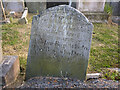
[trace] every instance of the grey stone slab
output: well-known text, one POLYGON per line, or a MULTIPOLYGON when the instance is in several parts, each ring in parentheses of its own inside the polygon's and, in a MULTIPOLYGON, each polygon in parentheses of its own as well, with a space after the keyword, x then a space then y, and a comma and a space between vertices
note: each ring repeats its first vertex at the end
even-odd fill
POLYGON ((12 0, 12 2, 9 1, 8 3, 8 0, 3 0, 3 4, 6 12, 9 13, 11 11, 19 12, 23 12, 24 10, 24 0, 12 0))
POLYGON ((13 82, 14 82, 14 81, 18 75, 20 70, 19 61, 19 60, 18 56, 3 56, 2 60, 3 58, 3 61, 0 65, 0 71, 2 71, 2 73, 0 73, 0 79, 2 79, 2 83, 0 83, 0 87, 2 85, 3 86, 7 85, 13 82))
POLYGON ((75 9, 66 5, 61 5, 51 8, 50 8, 42 12, 40 15, 36 16, 33 17, 31 33, 31 37, 29 46, 29 50, 27 62, 26 79, 28 79, 35 76, 53 76, 66 77, 77 78, 81 80, 84 80, 86 76, 86 72, 88 64, 89 55, 91 43, 93 26, 89 21, 82 13, 75 9))
POLYGON ((112 2, 107 2, 112 8, 112 15, 115 16, 120 16, 120 1, 118 2, 114 2, 110 1, 112 2))
POLYGON ((28 7, 28 12, 31 13, 39 13, 45 10, 46 8, 46 2, 26 2, 26 6, 28 7))

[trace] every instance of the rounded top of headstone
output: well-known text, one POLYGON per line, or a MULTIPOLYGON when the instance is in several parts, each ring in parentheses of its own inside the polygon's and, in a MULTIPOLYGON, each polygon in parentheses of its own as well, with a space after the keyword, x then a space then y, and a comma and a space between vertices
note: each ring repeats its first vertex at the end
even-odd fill
POLYGON ((68 17, 68 15, 74 15, 72 16, 77 15, 80 20, 82 17, 82 21, 86 22, 87 23, 92 25, 93 24, 89 22, 89 21, 85 16, 85 15, 78 10, 68 5, 60 5, 58 6, 54 6, 56 7, 49 8, 43 11, 38 15, 36 16, 41 17, 47 14, 51 14, 55 13, 53 14, 60 13, 66 13, 68 17), (70 13, 71 12, 73 13, 70 13))

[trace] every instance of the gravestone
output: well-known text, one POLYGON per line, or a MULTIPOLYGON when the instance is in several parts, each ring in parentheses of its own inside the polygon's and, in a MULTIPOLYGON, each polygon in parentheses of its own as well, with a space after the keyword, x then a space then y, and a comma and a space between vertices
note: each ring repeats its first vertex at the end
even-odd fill
POLYGON ((39 13, 46 9, 46 2, 27 2, 27 0, 26 1, 26 5, 28 8, 28 12, 31 13, 38 13, 39 11, 39 13))
POLYGON ((9 84, 13 83, 16 79, 19 73, 20 69, 19 61, 19 57, 17 56, 4 56, 2 57, 3 61, 0 65, 0 73, 1 71, 0 76, 0 80, 1 82, 2 79, 2 83, 0 82, 0 86, 2 85, 3 86, 9 85, 9 84))
POLYGON ((100 2, 96 2, 96 0, 92 0, 91 2, 87 2, 86 0, 86 2, 83 0, 79 0, 79 2, 77 4, 77 9, 81 11, 82 12, 104 12, 105 1, 107 0, 101 0, 100 2))
POLYGON ((86 0, 78 0, 78 1, 76 5, 78 6, 76 6, 79 11, 83 12, 86 17, 91 21, 89 22, 96 23, 107 23, 108 18, 108 14, 104 13, 104 9, 105 3, 106 0, 97 1, 95 0, 90 1, 90 2, 86 0))
POLYGON ((107 2, 112 8, 112 15, 115 16, 120 16, 120 1, 118 2, 114 2, 110 1, 112 2, 107 2))
POLYGON ((33 17, 31 33, 31 37, 30 41, 28 57, 27 61, 26 80, 32 77, 39 76, 51 76, 66 77, 77 78, 81 80, 84 80, 86 76, 86 72, 88 64, 89 55, 91 42, 93 26, 83 14, 77 10, 73 8, 66 5, 62 5, 54 7, 53 7, 46 10, 41 13, 40 15, 36 16, 33 17))
POLYGON ((120 1, 118 2, 114 2, 111 0, 111 2, 107 2, 107 4, 109 4, 112 8, 112 21, 115 23, 119 23, 120 21, 120 1))
POLYGON ((12 0, 12 2, 11 2, 7 0, 3 0, 3 4, 6 12, 9 13, 11 11, 15 11, 17 14, 19 12, 20 13, 24 11, 24 0, 12 0))

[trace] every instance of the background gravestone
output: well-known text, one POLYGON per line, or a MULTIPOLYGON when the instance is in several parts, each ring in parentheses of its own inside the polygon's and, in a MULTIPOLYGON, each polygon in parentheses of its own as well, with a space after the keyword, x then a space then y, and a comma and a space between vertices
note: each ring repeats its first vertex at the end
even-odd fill
POLYGON ((88 18, 90 22, 95 23, 107 23, 108 17, 109 16, 105 13, 104 12, 105 1, 107 0, 102 0, 98 2, 95 1, 97 0, 92 0, 92 2, 88 2, 84 0, 78 0, 77 5, 76 3, 76 8, 80 11, 84 13, 84 15, 88 18))
POLYGON ((111 0, 111 2, 107 2, 107 4, 109 4, 112 8, 112 21, 115 23, 120 23, 120 1, 118 2, 114 2, 111 0))
POLYGON ((79 2, 77 4, 77 9, 81 11, 82 12, 104 12, 105 1, 107 0, 101 0, 101 2, 96 2, 96 0, 92 0, 92 2, 87 2, 79 0, 79 2))
POLYGON ((12 2, 8 2, 8 0, 3 0, 3 4, 6 12, 14 11, 17 12, 23 12, 24 10, 24 0, 12 0, 12 2))
POLYGON ((46 9, 46 2, 27 2, 27 0, 26 1, 26 7, 28 7, 28 12, 30 13, 34 13, 41 12, 46 9))
POLYGON ((113 1, 107 3, 112 7, 112 15, 115 16, 120 16, 120 1, 118 2, 111 2, 113 1))
POLYGON ((63 77, 61 76, 68 77, 77 78, 81 80, 84 80, 86 75, 87 65, 88 67, 88 61, 90 49, 92 34, 93 25, 92 25, 84 15, 77 10, 73 8, 66 5, 60 5, 46 10, 39 15, 33 17, 31 33, 31 37, 30 41, 28 57, 27 62, 26 79, 28 79, 35 76, 58 76, 63 77))

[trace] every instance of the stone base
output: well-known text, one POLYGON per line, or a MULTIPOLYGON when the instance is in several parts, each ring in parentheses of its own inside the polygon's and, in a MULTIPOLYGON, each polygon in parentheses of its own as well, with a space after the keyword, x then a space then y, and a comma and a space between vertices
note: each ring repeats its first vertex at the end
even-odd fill
POLYGON ((3 58, 3 61, 0 65, 0 69, 1 73, 0 74, 0 78, 2 82, 2 84, 0 81, 0 86, 5 86, 11 83, 15 80, 19 73, 20 69, 19 66, 20 68, 19 64, 19 60, 18 56, 3 56, 2 60, 3 58))
POLYGON ((89 79, 96 79, 102 76, 102 74, 100 73, 90 73, 92 74, 87 74, 86 77, 87 81, 89 79))
POLYGON ((100 13, 95 12, 97 13, 84 12, 83 11, 84 14, 88 19, 91 23, 107 23, 109 15, 105 13, 100 12, 100 13))

